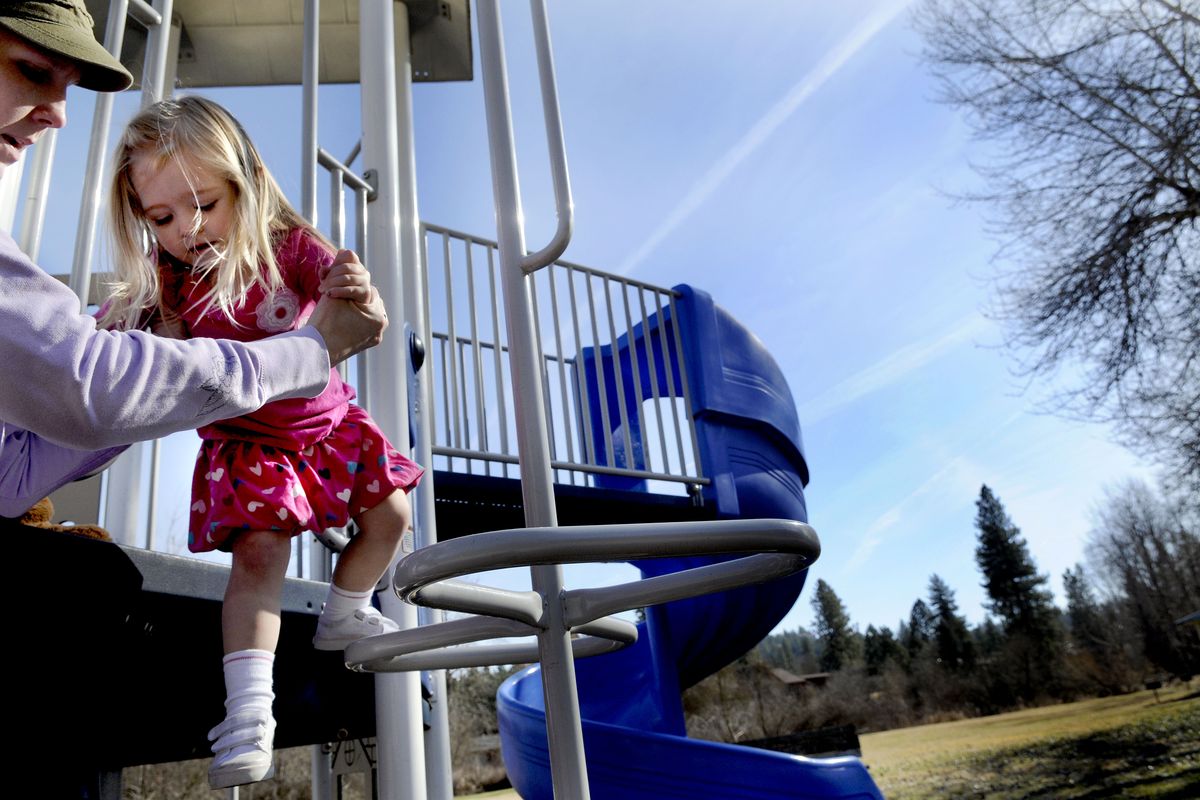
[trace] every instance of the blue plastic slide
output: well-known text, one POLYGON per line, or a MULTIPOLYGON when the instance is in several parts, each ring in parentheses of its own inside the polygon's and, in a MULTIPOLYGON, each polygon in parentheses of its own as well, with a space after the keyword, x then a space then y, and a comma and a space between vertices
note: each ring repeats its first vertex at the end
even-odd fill
MULTIPOLYGON (((692 739, 686 737, 680 692, 744 654, 773 629, 795 603, 805 582, 803 574, 764 585, 700 597, 648 609, 636 644, 622 651, 575 662, 591 796, 627 800, 770 798, 883 798, 861 760, 854 756, 814 759, 692 739)), ((591 413, 591 419, 618 419, 617 404, 630 400, 610 395, 598 401, 596 387, 618 385, 616 380, 597 381, 597 371, 623 370, 622 386, 681 385, 686 374, 696 424, 700 460, 710 481, 703 495, 721 517, 807 519, 802 488, 808 477, 794 404, 783 374, 758 340, 703 293, 681 285, 675 306, 612 346, 584 353, 584 376, 592 403, 608 402, 612 414, 591 413), (684 349, 681 356, 647 358, 645 348, 672 341, 676 319, 684 349), (656 376, 647 375, 647 363, 670 364, 656 376)), ((540 670, 535 665, 504 682, 497 697, 503 758, 511 781, 524 800, 553 800, 540 670)), ((708 563, 706 559, 663 559, 636 563, 646 577, 708 563)), ((609 480, 613 488, 634 489, 626 479, 598 479, 599 492, 609 480)), ((644 468, 633 455, 629 466, 644 468)))

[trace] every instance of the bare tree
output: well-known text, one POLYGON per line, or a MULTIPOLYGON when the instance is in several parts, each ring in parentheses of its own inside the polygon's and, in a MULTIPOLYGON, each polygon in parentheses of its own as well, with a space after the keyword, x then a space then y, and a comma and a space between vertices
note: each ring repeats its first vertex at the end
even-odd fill
POLYGON ((1194 625, 1182 626, 1175 623, 1181 617, 1200 609, 1200 535, 1196 527, 1195 508, 1162 496, 1143 483, 1131 481, 1108 491, 1103 505, 1098 508, 1089 547, 1089 560, 1096 572, 1106 577, 1109 590, 1124 603, 1141 636, 1144 655, 1162 669, 1187 678, 1200 672, 1200 635, 1194 625))
POLYGON ((1060 397, 1060 410, 1113 421, 1128 445, 1164 460, 1178 484, 1200 485, 1200 169, 1200 9, 1195 0, 927 0, 914 15, 926 43, 924 56, 941 83, 944 100, 966 111, 975 132, 990 145, 979 169, 989 188, 971 197, 989 205, 994 229, 1006 243, 1000 255, 1016 268, 998 276, 996 314, 1008 323, 1009 339, 1029 376, 1045 375, 1071 363, 1084 367, 1078 382, 1060 397))

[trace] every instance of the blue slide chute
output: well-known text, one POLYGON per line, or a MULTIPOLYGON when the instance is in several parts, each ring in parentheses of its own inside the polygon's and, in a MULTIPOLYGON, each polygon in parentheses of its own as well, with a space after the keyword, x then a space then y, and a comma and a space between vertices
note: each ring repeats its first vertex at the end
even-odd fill
MULTIPOLYGON (((860 759, 852 756, 816 759, 687 738, 680 692, 752 649, 789 612, 803 588, 805 573, 771 583, 650 607, 635 645, 614 653, 577 661, 576 671, 589 780, 593 797, 627 800, 769 798, 883 798, 860 759)), ((626 420, 639 419, 631 401, 635 379, 642 387, 641 397, 651 397, 650 386, 688 388, 696 427, 697 454, 709 483, 701 493, 720 518, 785 518, 808 521, 803 492, 808 476, 795 406, 783 374, 761 342, 703 292, 679 285, 675 304, 612 345, 584 351, 581 370, 592 405, 590 419, 620 420, 620 403, 627 403, 626 420), (662 342, 681 341, 683 364, 662 342), (598 388, 626 386, 625 398, 610 391, 601 399, 598 388), (652 376, 648 364, 660 365, 652 376)), ((497 697, 503 757, 512 783, 525 800, 553 800, 540 669, 535 665, 506 680, 497 697)), ((644 577, 678 571, 712 561, 698 558, 637 561, 644 577)), ((627 478, 597 476, 597 489, 647 489, 646 485, 627 478)), ((615 465, 647 469, 639 453, 614 452, 615 465)), ((592 430, 597 453, 602 453, 604 432, 592 430)))

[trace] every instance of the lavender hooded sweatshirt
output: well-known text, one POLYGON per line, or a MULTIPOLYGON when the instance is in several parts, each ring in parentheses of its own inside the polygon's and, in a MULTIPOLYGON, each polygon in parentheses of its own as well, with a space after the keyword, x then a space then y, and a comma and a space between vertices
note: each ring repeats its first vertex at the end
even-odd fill
POLYGON ((171 340, 140 332, 120 333, 97 330, 91 317, 80 314, 78 300, 72 291, 31 262, 7 233, 0 232, 0 421, 0 516, 17 516, 54 489, 97 470, 129 444, 250 412, 275 399, 317 396, 326 386, 330 373, 329 357, 320 334, 312 327, 250 343, 211 339, 171 340))

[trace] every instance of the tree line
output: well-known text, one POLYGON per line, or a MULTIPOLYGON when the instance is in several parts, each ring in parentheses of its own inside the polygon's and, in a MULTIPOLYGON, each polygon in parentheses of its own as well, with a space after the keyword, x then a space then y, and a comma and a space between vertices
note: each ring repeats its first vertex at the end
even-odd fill
POLYGON ((985 620, 972 627, 961 613, 952 587, 938 575, 930 575, 926 596, 917 598, 897 627, 868 625, 864 632, 855 627, 841 599, 827 581, 818 579, 812 599, 815 627, 768 636, 753 652, 690 690, 684 697, 692 735, 725 741, 744 741, 837 724, 854 724, 861 730, 878 730, 944 719, 991 714, 1022 707, 1135 690, 1152 680, 1189 679, 1200 672, 1200 624, 1179 624, 1179 619, 1200 610, 1200 517, 1187 501, 1133 480, 1109 491, 1097 512, 1087 548, 1087 567, 1079 563, 1062 574, 1062 606, 1055 604, 1048 575, 1039 572, 1025 540, 997 495, 984 485, 976 502, 976 561, 987 597, 985 620), (779 669, 808 679, 800 688, 788 686, 779 669))

